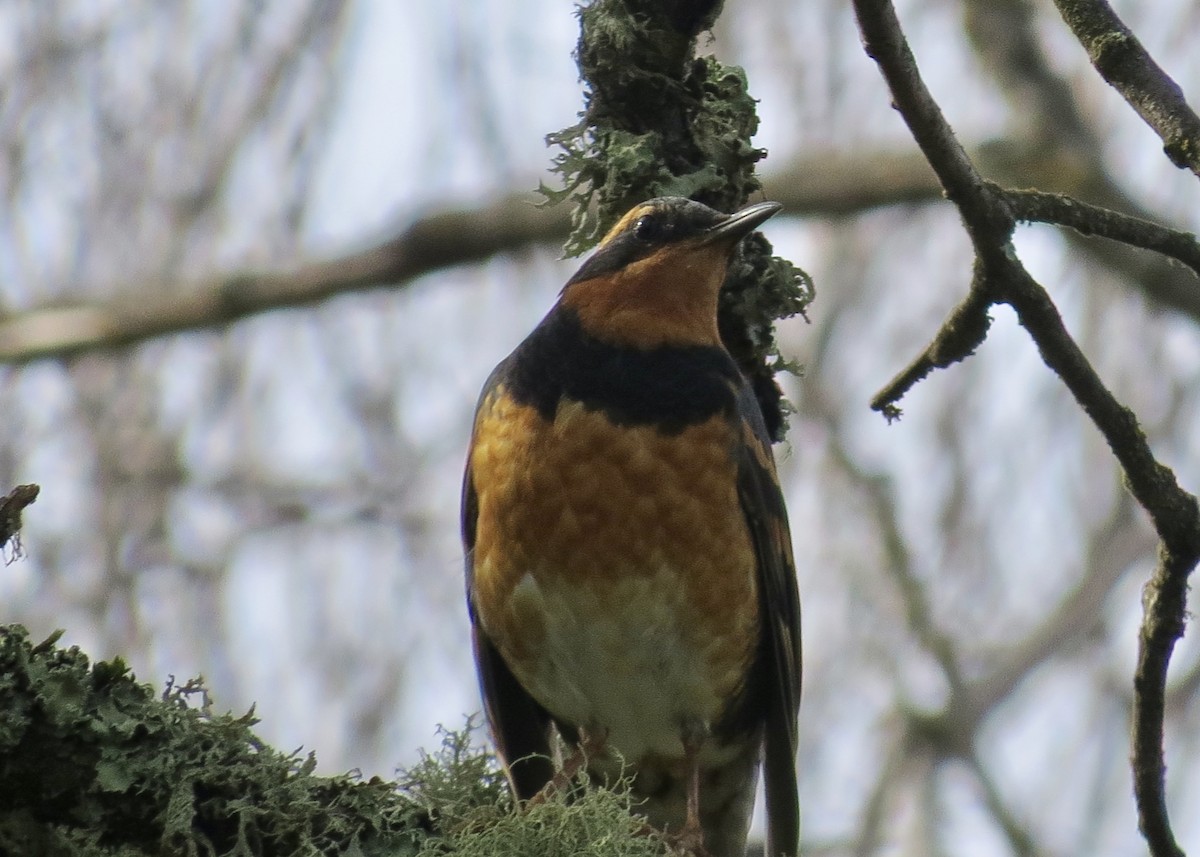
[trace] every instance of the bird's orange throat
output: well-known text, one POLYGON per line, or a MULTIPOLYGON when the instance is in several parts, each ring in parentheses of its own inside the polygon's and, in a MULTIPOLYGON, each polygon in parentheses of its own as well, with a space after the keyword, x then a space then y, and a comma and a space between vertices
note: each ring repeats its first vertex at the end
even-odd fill
POLYGON ((645 348, 667 345, 720 345, 717 327, 717 300, 727 269, 729 247, 715 245, 710 247, 669 247, 610 274, 573 283, 564 291, 561 304, 577 313, 584 328, 592 335, 611 344, 645 348))

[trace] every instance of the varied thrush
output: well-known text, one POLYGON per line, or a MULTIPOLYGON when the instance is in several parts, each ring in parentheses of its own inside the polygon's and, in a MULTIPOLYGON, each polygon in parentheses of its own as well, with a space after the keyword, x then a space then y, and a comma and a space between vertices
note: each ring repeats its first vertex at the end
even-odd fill
POLYGON ((463 491, 462 516, 467 592, 481 690, 496 746, 518 800, 529 801, 555 779, 552 727, 576 753, 563 767, 603 782, 630 775, 636 808, 654 826, 698 854, 739 857, 744 851, 760 762, 765 776, 768 855, 796 855, 799 823, 795 765, 801 666, 799 602, 786 513, 764 420, 754 395, 717 334, 718 296, 737 243, 781 208, 777 203, 756 203, 729 216, 688 199, 668 197, 641 203, 624 216, 566 284, 557 303, 528 337, 490 374, 477 405, 463 491))

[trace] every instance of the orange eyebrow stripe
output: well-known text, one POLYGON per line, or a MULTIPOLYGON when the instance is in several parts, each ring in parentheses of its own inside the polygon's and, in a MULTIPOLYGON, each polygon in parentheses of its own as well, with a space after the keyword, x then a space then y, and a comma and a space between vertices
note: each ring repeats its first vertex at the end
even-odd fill
POLYGON ((618 220, 616 224, 608 231, 600 242, 598 247, 602 247, 609 243, 612 239, 626 230, 628 226, 639 218, 646 214, 653 213, 655 209, 653 205, 642 204, 633 208, 618 220))

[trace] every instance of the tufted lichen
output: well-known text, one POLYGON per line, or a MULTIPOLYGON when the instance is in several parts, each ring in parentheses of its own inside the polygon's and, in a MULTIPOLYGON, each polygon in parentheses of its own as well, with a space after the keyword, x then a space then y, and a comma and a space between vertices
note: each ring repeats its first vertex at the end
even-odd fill
MULTIPOLYGON (((587 252, 629 207, 647 198, 669 195, 686 196, 726 212, 738 209, 761 187, 753 166, 767 154, 751 143, 759 121, 743 69, 696 55, 696 38, 715 22, 722 3, 649 0, 597 0, 579 11, 582 34, 575 54, 585 88, 585 107, 578 124, 547 136, 548 143, 559 150, 551 168, 562 180, 561 188, 540 188, 551 202, 569 200, 574 204, 573 229, 564 249, 569 256, 587 252)), ((722 297, 719 325, 725 344, 754 386, 773 438, 783 436, 786 407, 774 377, 778 370, 792 368, 779 358, 773 327, 775 320, 802 313, 814 295, 810 278, 790 262, 772 254, 770 245, 761 235, 745 243, 731 268, 722 297)))

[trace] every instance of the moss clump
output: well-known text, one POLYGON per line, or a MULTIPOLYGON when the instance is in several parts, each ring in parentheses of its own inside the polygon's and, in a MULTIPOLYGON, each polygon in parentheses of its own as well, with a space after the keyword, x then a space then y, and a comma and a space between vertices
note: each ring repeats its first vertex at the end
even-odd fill
POLYGON ((553 794, 519 812, 514 811, 509 788, 493 757, 471 746, 469 731, 443 733, 443 744, 438 754, 424 755, 417 765, 399 775, 400 788, 428 813, 434 832, 423 844, 420 857, 529 857, 667 857, 670 852, 664 838, 634 813, 627 780, 620 780, 611 789, 590 785, 583 773, 567 794, 553 794))
POLYGON ((426 840, 421 856, 452 855, 456 857, 578 857, 665 857, 671 853, 662 837, 645 826, 645 822, 630 814, 628 794, 601 788, 585 790, 578 799, 569 803, 559 796, 518 814, 508 813, 490 818, 488 824, 461 825, 439 840, 426 840))
MULTIPOLYGON (((743 69, 695 55, 696 37, 715 22, 721 3, 653 0, 597 0, 580 10, 581 38, 575 54, 586 89, 581 123, 548 136, 547 141, 560 150, 551 169, 562 177, 562 189, 541 188, 550 201, 573 200, 573 230, 565 249, 569 256, 585 252, 634 204, 650 197, 669 195, 689 197, 723 211, 737 210, 761 187, 753 166, 767 154, 750 142, 759 122, 743 69)), ((803 312, 813 296, 812 282, 802 270, 772 253, 769 242, 760 238, 745 242, 726 282, 720 312, 720 329, 726 346, 754 386, 773 438, 783 436, 785 407, 773 376, 787 367, 779 358, 773 332, 774 321, 803 312)))

